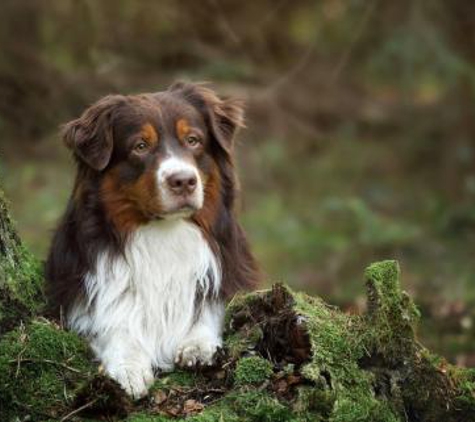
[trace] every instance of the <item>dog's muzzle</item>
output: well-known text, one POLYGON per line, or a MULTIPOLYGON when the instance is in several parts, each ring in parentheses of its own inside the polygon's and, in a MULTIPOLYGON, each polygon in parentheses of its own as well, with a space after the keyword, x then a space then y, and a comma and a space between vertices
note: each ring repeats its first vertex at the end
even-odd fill
POLYGON ((161 201, 165 215, 170 216, 178 214, 188 216, 202 207, 204 197, 203 186, 200 175, 196 167, 188 162, 174 157, 167 159, 161 163, 158 172, 158 182, 161 201))

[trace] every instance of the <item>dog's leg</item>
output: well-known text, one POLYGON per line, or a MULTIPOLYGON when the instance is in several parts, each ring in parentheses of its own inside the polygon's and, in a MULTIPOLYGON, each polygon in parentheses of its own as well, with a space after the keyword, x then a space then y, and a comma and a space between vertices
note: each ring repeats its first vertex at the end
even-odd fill
POLYGON ((222 328, 224 317, 224 304, 221 302, 206 302, 203 307, 196 323, 193 325, 188 334, 178 348, 176 354, 175 363, 183 367, 191 367, 197 364, 210 365, 213 363, 213 357, 218 348, 222 345, 222 328))
POLYGON ((123 387, 125 391, 135 399, 141 398, 146 395, 154 380, 151 359, 145 351, 134 338, 133 334, 126 330, 116 329, 112 329, 105 335, 96 337, 92 342, 91 346, 100 360, 107 374, 118 382, 123 387))

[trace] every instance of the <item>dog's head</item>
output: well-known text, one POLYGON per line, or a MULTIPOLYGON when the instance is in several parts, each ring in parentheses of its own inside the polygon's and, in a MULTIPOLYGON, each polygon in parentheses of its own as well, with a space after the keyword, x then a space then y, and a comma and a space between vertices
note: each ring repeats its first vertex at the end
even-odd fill
POLYGON ((80 175, 85 175, 100 187, 98 191, 106 213, 119 229, 128 230, 138 225, 156 219, 189 217, 203 209, 222 187, 220 178, 221 160, 229 162, 232 154, 234 136, 237 128, 243 125, 243 111, 240 101, 220 98, 203 84, 176 83, 166 91, 157 93, 129 96, 114 95, 103 98, 86 110, 81 117, 65 125, 63 134, 66 145, 73 150, 80 168, 74 196, 80 198, 85 188, 80 175))

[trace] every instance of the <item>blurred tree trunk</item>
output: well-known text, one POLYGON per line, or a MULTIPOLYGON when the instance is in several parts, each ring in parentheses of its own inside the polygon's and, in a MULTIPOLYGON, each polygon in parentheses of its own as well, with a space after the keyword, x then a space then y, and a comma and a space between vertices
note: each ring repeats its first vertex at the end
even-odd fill
POLYGON ((472 71, 475 65, 475 3, 470 0, 453 0, 445 5, 445 13, 447 37, 452 49, 458 54, 466 68, 460 72, 457 86, 452 92, 452 103, 456 110, 456 118, 445 137, 445 145, 442 151, 443 169, 441 173, 443 178, 442 183, 450 199, 459 202, 464 201, 467 196, 467 179, 470 175, 475 177, 475 114, 474 110, 475 88, 472 71))
POLYGON ((46 6, 44 0, 32 0, 26 1, 4 0, 1 5, 1 19, 0 42, 1 49, 0 62, 0 110, 1 120, 15 136, 16 142, 28 141, 32 137, 37 138, 43 134, 45 130, 56 124, 55 116, 52 112, 52 105, 58 103, 64 96, 65 77, 57 71, 46 53, 44 38, 45 27, 43 23, 44 13, 46 6))

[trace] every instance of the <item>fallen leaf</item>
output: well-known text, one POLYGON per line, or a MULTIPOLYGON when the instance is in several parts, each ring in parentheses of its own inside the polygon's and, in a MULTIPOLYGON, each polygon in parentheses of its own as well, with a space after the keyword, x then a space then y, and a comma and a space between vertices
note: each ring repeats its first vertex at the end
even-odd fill
POLYGON ((157 390, 154 394, 154 396, 153 397, 156 404, 159 405, 163 403, 167 400, 168 396, 165 391, 161 390, 157 390))
POLYGON ((276 387, 276 391, 282 393, 286 392, 288 388, 288 384, 286 380, 283 379, 278 381, 276 387))
POLYGON ((198 413, 204 409, 204 405, 201 403, 193 399, 190 399, 185 401, 183 408, 183 413, 186 415, 198 413))

